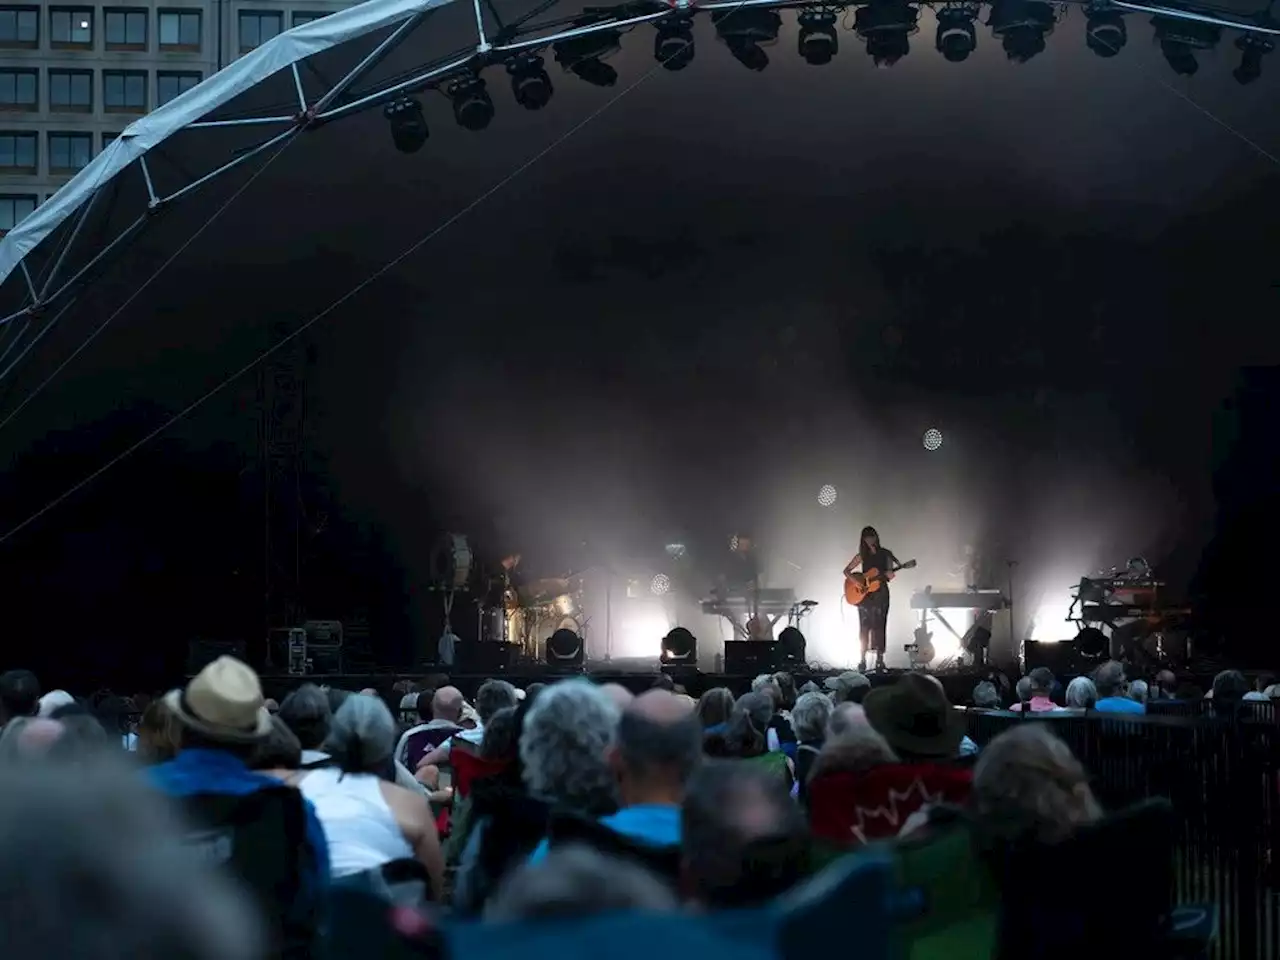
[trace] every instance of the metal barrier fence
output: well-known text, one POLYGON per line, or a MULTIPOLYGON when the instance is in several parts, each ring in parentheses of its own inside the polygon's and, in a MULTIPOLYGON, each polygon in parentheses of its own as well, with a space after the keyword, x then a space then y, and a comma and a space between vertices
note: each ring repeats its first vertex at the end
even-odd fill
MULTIPOLYGON (((1148 797, 1167 796, 1174 806, 1177 832, 1174 855, 1176 895, 1181 903, 1216 903, 1221 923, 1213 955, 1220 960, 1251 960, 1280 957, 1280 863, 1280 836, 1280 729, 1268 704, 1229 718, 1170 714, 1142 716, 1052 713, 1022 715, 1008 712, 967 712, 969 735, 981 746, 1014 723, 1046 721, 1090 770, 1094 792, 1105 808, 1116 809, 1148 797)), ((1098 863, 1098 870, 1131 870, 1136 884, 1143 883, 1141 863, 1126 862, 1124 849, 1117 849, 1113 863, 1098 863)), ((1124 904, 1116 904, 1117 923, 1123 923, 1124 904)), ((1082 878, 1080 896, 1088 896, 1088 878, 1082 878)))

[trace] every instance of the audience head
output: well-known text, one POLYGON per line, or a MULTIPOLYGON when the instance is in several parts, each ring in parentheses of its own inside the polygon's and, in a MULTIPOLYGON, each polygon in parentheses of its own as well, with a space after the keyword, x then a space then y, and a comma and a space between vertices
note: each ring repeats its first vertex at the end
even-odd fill
POLYGON ((47 757, 57 742, 65 734, 65 728, 62 722, 56 719, 35 717, 18 717, 11 721, 6 731, 6 736, 0 740, 0 760, 7 762, 25 762, 47 757))
POLYGON ((1276 684, 1276 678, 1274 674, 1270 673, 1261 673, 1255 678, 1254 685, 1254 691, 1269 695, 1268 690, 1276 684))
POLYGON ((955 757, 964 734, 965 718, 952 708, 940 683, 936 678, 908 672, 891 685, 871 690, 863 704, 868 720, 902 759, 940 760, 955 757))
POLYGON ((585 812, 606 811, 616 804, 614 778, 607 761, 607 751, 615 741, 620 710, 604 690, 585 680, 575 679, 560 682, 546 688, 528 709, 519 738, 519 753, 525 785, 534 797, 585 812))
POLYGON ((1159 694, 1168 697, 1174 697, 1177 687, 1177 679, 1175 674, 1168 669, 1157 672, 1155 679, 1159 694))
POLYGON ((1026 702, 1032 695, 1032 682, 1030 676, 1024 676, 1019 679, 1015 685, 1015 695, 1019 702, 1026 702))
POLYGON ((746 694, 738 699, 727 723, 723 737, 725 748, 729 756, 747 758, 764 754, 767 750, 767 730, 775 711, 775 703, 771 693, 761 691, 746 694))
POLYGON ((297 770, 302 764, 301 753, 302 749, 299 739, 278 715, 273 717, 271 731, 267 738, 257 745, 247 763, 252 770, 297 770))
POLYGON ((822 692, 822 687, 813 680, 808 680, 798 690, 799 694, 814 692, 822 692))
POLYGON ((42 690, 36 677, 30 670, 16 669, 0 673, 0 722, 5 722, 18 717, 27 717, 37 715, 42 690))
POLYGON ((797 698, 796 684, 793 675, 784 671, 774 674, 773 679, 780 693, 781 703, 781 709, 789 711, 794 708, 797 698))
POLYGON ((16 769, 0 767, 0 821, 23 826, 0 834, 0 895, 5 905, 5 956, 23 960, 63 956, 86 960, 129 960, 141 957, 167 957, 176 960, 249 960, 262 955, 255 916, 237 892, 185 844, 168 806, 132 771, 100 758, 88 774, 84 766, 42 762, 16 769))
POLYGON ((539 862, 520 866, 504 880, 485 910, 485 920, 500 922, 527 920, 561 919, 624 911, 675 912, 678 905, 671 890, 651 873, 634 863, 602 854, 585 846, 571 844, 554 848, 539 862))
POLYGON ((1138 679, 1131 682, 1128 687, 1127 696, 1134 701, 1146 704, 1149 692, 1148 684, 1144 680, 1138 679))
POLYGON ((861 704, 871 687, 870 680, 863 673, 856 671, 846 671, 835 677, 827 678, 825 685, 832 694, 833 703, 837 705, 847 702, 861 704))
POLYGON ((319 750, 328 735, 332 717, 328 696, 319 686, 307 683, 297 688, 284 699, 277 716, 296 736, 303 750, 319 750))
POLYGON ((675 688, 675 683, 672 677, 666 674, 659 674, 652 683, 651 688, 654 689, 664 690, 670 692, 674 692, 675 688))
POLYGON ((634 694, 626 687, 617 683, 605 683, 598 688, 614 705, 620 711, 626 708, 634 698, 634 694))
MULTIPOLYGON (((50 758, 69 761, 80 761, 97 757, 110 748, 118 748, 120 740, 111 738, 99 719, 79 704, 72 704, 56 710, 53 719, 60 725, 60 732, 47 747, 50 758)), ((22 730, 23 734, 30 734, 34 721, 22 730)), ((39 723, 46 722, 40 718, 39 723)))
POLYGON ((1248 682, 1242 673, 1236 670, 1223 670, 1214 677, 1211 691, 1214 713, 1226 713, 1236 708, 1241 702, 1244 696, 1250 689, 1248 682))
POLYGON ((1030 682, 1030 693, 1033 698, 1037 696, 1047 698, 1051 696, 1055 683, 1055 678, 1051 670, 1045 667, 1036 667, 1027 675, 1030 682))
POLYGON ((504 680, 491 679, 483 683, 479 688, 476 695, 475 706, 481 725, 487 724, 492 716, 500 710, 516 707, 518 700, 516 690, 512 684, 504 680))
POLYGON ((323 687, 322 689, 326 696, 331 714, 335 714, 349 696, 353 695, 350 692, 336 687, 323 687))
POLYGON ((824 694, 814 692, 802 694, 795 702, 791 715, 791 722, 797 740, 801 742, 812 742, 824 740, 826 729, 832 713, 831 701, 824 694))
POLYGON ((50 717, 57 709, 76 703, 75 698, 65 690, 58 689, 49 692, 40 697, 38 703, 37 715, 41 717, 50 717))
MULTIPOLYGON (((462 712, 465 701, 461 693, 455 686, 444 686, 437 689, 430 701, 429 708, 432 719, 458 724, 462 718, 462 712)), ((419 704, 420 716, 422 708, 420 697, 419 704)))
POLYGON ((972 694, 973 705, 977 708, 984 709, 998 709, 1001 705, 999 692, 994 683, 984 680, 975 685, 972 694))
POLYGON ((709 909, 741 907, 767 902, 796 883, 808 867, 808 834, 803 814, 780 779, 755 765, 729 761, 707 761, 691 776, 682 812, 683 857, 682 880, 686 896, 709 909))
POLYGON ((1098 692, 1094 682, 1089 678, 1082 675, 1073 679, 1068 685, 1065 696, 1066 706, 1070 708, 1083 709, 1090 709, 1095 706, 1098 698, 1098 692))
POLYGON ((548 685, 541 682, 535 682, 528 685, 526 692, 525 702, 531 703, 548 685))
POLYGON ((201 748, 223 750, 246 760, 252 753, 255 745, 267 737, 271 730, 272 718, 265 708, 261 685, 257 674, 247 665, 233 657, 221 656, 203 668, 184 689, 171 691, 164 699, 166 707, 175 714, 182 727, 182 744, 184 748, 201 748))
POLYGON ((166 706, 162 698, 151 702, 142 714, 137 730, 138 739, 137 752, 144 762, 153 763, 161 763, 170 760, 177 755, 181 745, 181 727, 176 716, 166 706))
POLYGON ((734 704, 734 698, 732 693, 727 687, 715 687, 705 691, 699 699, 696 710, 697 715, 704 728, 718 726, 727 722, 732 712, 734 704))
POLYGON ((695 714, 683 698, 662 689, 651 689, 633 700, 622 713, 618 722, 616 741, 610 752, 610 762, 617 777, 619 797, 623 806, 642 804, 679 804, 683 797, 686 782, 702 757, 702 729, 695 714))
POLYGON ((1118 697, 1124 697, 1126 683, 1124 665, 1116 661, 1106 661, 1095 670, 1093 678, 1099 698, 1118 697))
POLYGON ((782 694, 778 684, 772 675, 762 674, 754 678, 751 689, 753 693, 761 693, 771 697, 774 712, 781 708, 782 694))
POLYGON ((835 705, 828 720, 827 737, 834 736, 857 727, 870 726, 864 708, 858 703, 846 702, 835 705))
POLYGON ((397 737, 397 729, 395 721, 385 703, 379 698, 358 696, 347 698, 333 718, 329 734, 322 747, 337 763, 345 773, 358 773, 385 774, 389 772, 397 737))
POLYGON ((1050 732, 1044 724, 1017 724, 997 736, 985 747, 975 767, 970 806, 982 837, 1000 844, 1031 842, 1049 843, 1065 839, 1080 825, 1098 820, 1101 810, 1091 791, 1084 768, 1065 743, 1050 732))
POLYGON ((510 758, 515 754, 518 734, 517 707, 507 707, 496 712, 485 725, 481 748, 482 756, 492 759, 510 758))
POLYGON ((367 687, 362 689, 359 693, 360 696, 375 697, 380 697, 380 695, 375 688, 367 687))
MULTIPOLYGON (((840 732, 830 734, 824 743, 810 770, 809 779, 833 773, 860 773, 880 765, 899 762, 899 757, 883 736, 864 719, 841 727, 840 732)), ((857 705, 842 705, 842 709, 849 709, 857 705)))

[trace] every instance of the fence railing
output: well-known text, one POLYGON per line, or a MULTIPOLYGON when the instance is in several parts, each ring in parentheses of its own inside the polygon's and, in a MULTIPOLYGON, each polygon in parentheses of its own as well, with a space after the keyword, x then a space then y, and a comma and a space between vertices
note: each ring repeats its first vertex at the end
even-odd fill
MULTIPOLYGON (((1280 731, 1267 704, 1256 710, 1251 706, 1233 716, 1156 714, 1146 716, 1039 714, 969 711, 968 734, 981 746, 1014 723, 1047 721, 1090 771, 1094 792, 1105 807, 1115 809, 1155 795, 1169 798, 1175 810, 1177 834, 1174 853, 1176 894, 1180 902, 1216 903, 1222 920, 1214 954, 1221 960, 1253 960, 1260 957, 1280 957, 1280 895, 1277 891, 1280 817, 1280 731)), ((1126 861, 1124 849, 1118 849, 1113 863, 1098 865, 1099 870, 1133 870, 1135 883, 1142 883, 1141 864, 1126 861)), ((1123 904, 1117 904, 1117 922, 1123 922, 1123 904)), ((1089 895, 1086 882, 1080 895, 1089 895)))

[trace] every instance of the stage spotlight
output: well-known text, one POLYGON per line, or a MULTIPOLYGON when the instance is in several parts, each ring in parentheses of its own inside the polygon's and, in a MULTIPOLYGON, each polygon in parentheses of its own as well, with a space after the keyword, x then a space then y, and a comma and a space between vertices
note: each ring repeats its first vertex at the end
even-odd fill
POLYGON ((457 79, 449 84, 445 91, 446 95, 452 102, 456 122, 464 128, 473 131, 480 131, 488 126, 494 116, 494 107, 484 80, 476 75, 472 74, 457 79))
POLYGON ((826 484, 820 488, 817 499, 820 506, 827 507, 833 506, 837 500, 837 491, 834 485, 826 484))
POLYGON ((919 11, 905 0, 875 0, 858 8, 854 20, 855 33, 866 43, 867 52, 877 67, 890 67, 909 53, 909 36, 918 29, 919 11))
POLYGON ((963 62, 976 49, 977 39, 975 22, 976 14, 964 8, 945 8, 937 13, 937 27, 935 41, 936 48, 948 62, 963 62))
POLYGON ((411 97, 403 97, 389 103, 384 107, 384 117, 388 120, 394 145, 401 153, 416 153, 427 142, 429 135, 429 129, 424 116, 421 102, 411 97))
POLYGON ((687 550, 685 544, 676 542, 666 544, 665 549, 667 556, 674 560, 682 559, 686 554, 687 550))
POLYGON ((713 13, 712 17, 718 39, 724 42, 734 57, 747 68, 757 72, 762 71, 769 65, 769 58, 760 45, 776 42, 782 23, 781 17, 773 10, 736 7, 732 10, 713 13))
POLYGON ((798 48, 800 54, 809 65, 824 65, 830 62, 838 52, 837 19, 835 12, 825 10, 802 10, 798 16, 798 48))
MULTIPOLYGON (((617 84, 618 76, 616 69, 602 61, 620 50, 621 31, 616 30, 603 30, 573 37, 556 43, 553 48, 556 64, 594 86, 607 87, 617 84)), ((585 17, 574 21, 574 27, 586 27, 598 22, 597 18, 585 17)))
POLYGON ((1245 34, 1236 40, 1236 48, 1242 51, 1242 58, 1240 64, 1233 72, 1233 76, 1239 84, 1244 85, 1251 83, 1260 78, 1262 70, 1262 55, 1271 52, 1274 48, 1274 43, 1265 37, 1251 34, 1245 34))
POLYGON ((657 596, 663 596, 669 592, 671 585, 670 579, 666 574, 659 573, 652 578, 650 587, 651 593, 657 596))
POLYGON ((1074 641, 1075 648, 1081 655, 1090 659, 1098 659, 1108 655, 1110 647, 1110 642, 1107 636, 1100 629, 1093 627, 1086 627, 1079 632, 1074 641))
POLYGON ((552 667, 580 667, 584 661, 584 650, 581 636, 572 629, 560 628, 555 631, 547 641, 546 648, 546 663, 552 667))
POLYGON ((1127 42, 1127 29, 1122 15, 1113 11, 1096 11, 1088 14, 1086 26, 1086 46, 1099 57, 1108 58, 1117 55, 1127 42))
POLYGON ((806 639, 801 631, 797 627, 789 626, 781 631, 777 639, 779 657, 784 665, 801 665, 806 663, 806 639))
POLYGON ((736 533, 729 538, 729 550, 732 552, 737 552, 739 548, 739 536, 736 533))
POLYGON ((668 632, 661 642, 661 661, 665 664, 686 664, 695 665, 697 661, 697 644, 696 637, 687 629, 683 627, 677 627, 668 632))
POLYGON ((923 434, 923 445, 926 450, 931 451, 936 451, 943 445, 943 436, 940 430, 935 428, 930 428, 923 434))
POLYGON ((542 58, 533 54, 521 54, 507 64, 507 71, 511 78, 512 91, 517 103, 529 110, 539 110, 547 106, 553 94, 553 87, 542 58))
POLYGON ((692 61, 696 53, 691 18, 677 16, 658 22, 654 46, 654 57, 663 68, 672 71, 684 70, 692 61))

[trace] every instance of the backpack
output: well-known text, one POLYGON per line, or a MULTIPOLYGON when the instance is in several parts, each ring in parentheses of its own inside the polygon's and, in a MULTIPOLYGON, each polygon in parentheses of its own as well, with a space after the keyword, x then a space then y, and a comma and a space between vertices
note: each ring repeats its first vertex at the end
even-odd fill
POLYGON ((259 907, 267 934, 270 957, 314 957, 315 941, 321 925, 320 904, 315 890, 309 903, 304 893, 303 876, 314 867, 307 841, 305 800, 296 789, 281 785, 245 795, 195 794, 181 800, 192 827, 185 838, 188 846, 198 851, 203 860, 223 866, 243 884, 259 907))

